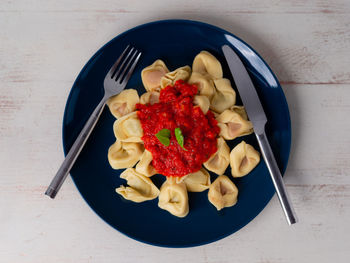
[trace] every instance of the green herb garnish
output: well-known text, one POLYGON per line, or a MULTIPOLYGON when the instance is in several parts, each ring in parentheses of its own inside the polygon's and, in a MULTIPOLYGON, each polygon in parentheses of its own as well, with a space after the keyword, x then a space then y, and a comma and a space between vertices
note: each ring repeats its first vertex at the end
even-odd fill
POLYGON ((174 131, 175 135, 175 136, 179 145, 186 151, 187 151, 184 147, 184 139, 181 129, 178 127, 177 129, 176 127, 174 131))
POLYGON ((171 133, 169 129, 163 129, 161 130, 155 135, 161 143, 165 146, 169 146, 170 142, 170 135, 171 133))

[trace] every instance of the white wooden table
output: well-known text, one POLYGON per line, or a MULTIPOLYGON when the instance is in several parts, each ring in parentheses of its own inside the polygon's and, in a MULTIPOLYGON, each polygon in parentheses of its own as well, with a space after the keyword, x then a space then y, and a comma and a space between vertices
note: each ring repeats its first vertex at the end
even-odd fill
POLYGON ((319 0, 301 1, 279 0, 170 1, 158 0, 147 1, 125 0, 63 0, 1 0, 0 5, 0 245, 0 262, 169 262, 257 262, 261 263, 312 262, 350 262, 350 41, 350 0, 319 0), (258 217, 234 235, 209 245, 185 249, 167 249, 146 245, 125 237, 98 218, 83 200, 69 177, 55 201, 43 195, 48 184, 63 159, 61 140, 61 129, 64 106, 74 80, 82 67, 95 51, 114 36, 136 25, 155 20, 181 18, 199 20, 227 29, 251 44, 267 61, 281 82, 289 104, 293 129, 292 151, 285 179, 300 220, 299 224, 289 227, 286 223, 276 196, 258 217))

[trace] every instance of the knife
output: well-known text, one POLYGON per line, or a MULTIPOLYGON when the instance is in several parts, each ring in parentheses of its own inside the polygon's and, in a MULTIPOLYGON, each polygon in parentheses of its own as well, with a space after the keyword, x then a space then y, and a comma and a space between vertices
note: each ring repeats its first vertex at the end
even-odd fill
POLYGON ((284 184, 282 177, 265 132, 265 124, 268 122, 264 111, 255 88, 249 75, 244 65, 236 53, 227 45, 223 45, 222 49, 242 101, 248 116, 253 125, 255 134, 257 138, 262 154, 270 174, 281 205, 289 225, 291 225, 297 222, 297 218, 284 184))

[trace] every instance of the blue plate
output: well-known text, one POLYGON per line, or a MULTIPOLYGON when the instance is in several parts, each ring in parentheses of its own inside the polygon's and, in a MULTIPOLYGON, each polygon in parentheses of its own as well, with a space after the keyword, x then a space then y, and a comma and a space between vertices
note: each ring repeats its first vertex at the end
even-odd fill
MULTIPOLYGON (((130 43, 144 53, 135 71, 126 88, 136 88, 141 96, 144 91, 140 76, 141 70, 157 59, 163 59, 170 70, 185 65, 192 65, 193 58, 202 50, 207 50, 219 59, 224 69, 224 77, 232 79, 220 47, 225 44, 232 47, 240 56, 249 71, 261 100, 268 119, 267 132, 271 145, 282 173, 286 170, 291 144, 291 128, 289 112, 285 97, 276 77, 260 56, 244 42, 232 34, 219 28, 199 22, 183 20, 167 20, 145 24, 134 28, 116 37, 105 45, 87 62, 74 83, 66 105, 63 123, 63 138, 64 152, 67 153, 85 122, 103 95, 103 79, 111 66, 124 48, 130 43)), ((112 126, 115 119, 106 108, 71 172, 72 177, 83 198, 98 215, 114 228, 136 240, 154 245, 170 247, 187 247, 200 245, 212 242, 228 236, 244 226, 260 213, 272 197, 275 191, 266 166, 263 160, 250 174, 242 178, 233 179, 239 190, 238 204, 218 212, 208 201, 207 192, 189 194, 190 213, 184 218, 178 218, 157 207, 158 199, 137 204, 126 200, 115 193, 115 188, 126 182, 118 177, 123 170, 113 170, 108 163, 107 154, 109 146, 115 142, 112 126)), ((243 140, 259 149, 254 135, 249 135, 229 142, 231 148, 243 140)), ((164 178, 160 174, 151 178, 159 188, 164 178)), ((231 175, 228 168, 225 175, 231 175)), ((238 97, 237 105, 241 103, 238 97)))

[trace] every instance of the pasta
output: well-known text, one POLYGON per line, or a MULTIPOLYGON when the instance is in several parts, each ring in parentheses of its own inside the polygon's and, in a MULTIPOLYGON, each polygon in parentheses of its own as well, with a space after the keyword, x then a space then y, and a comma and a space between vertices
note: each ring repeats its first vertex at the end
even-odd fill
POLYGON ((239 106, 235 105, 233 106, 229 109, 239 114, 244 120, 248 120, 248 116, 244 107, 245 106, 239 106))
POLYGON ((172 183, 176 183, 178 184, 184 182, 185 178, 189 176, 187 175, 186 175, 182 177, 169 177, 166 179, 172 183))
POLYGON ((233 148, 230 154, 230 158, 231 172, 233 177, 240 177, 244 176, 253 170, 259 162, 260 160, 260 154, 250 145, 242 141, 242 142, 237 145, 237 146, 233 148))
POLYGON ((210 176, 208 172, 203 168, 201 168, 198 172, 192 173, 186 176, 184 180, 183 180, 186 185, 187 190, 190 192, 201 192, 209 188, 210 184, 210 176))
POLYGON ((167 73, 161 78, 160 85, 161 89, 162 89, 169 85, 173 85, 176 81, 181 79, 185 81, 187 81, 189 78, 191 74, 191 68, 188 66, 184 66, 179 68, 171 72, 167 73))
POLYGON ((135 110, 135 105, 140 102, 139 101, 139 97, 137 91, 134 89, 126 89, 117 95, 112 97, 108 99, 107 104, 110 110, 110 111, 115 118, 119 118, 135 110))
POLYGON ((228 140, 232 140, 240 136, 247 135, 253 133, 253 126, 251 122, 247 120, 247 115, 245 111, 243 105, 242 107, 238 106, 233 106, 230 110, 226 110, 219 115, 216 119, 221 130, 220 134, 224 139, 228 140))
POLYGON ((192 72, 191 76, 188 82, 190 83, 188 84, 194 84, 196 85, 198 89, 199 95, 203 95, 211 99, 214 94, 215 90, 214 83, 210 77, 211 76, 206 75, 202 75, 201 73, 196 72, 192 72))
POLYGON ((159 195, 159 190, 153 183, 149 178, 139 173, 133 168, 127 168, 122 174, 121 172, 120 178, 127 180, 128 187, 122 186, 116 188, 116 192, 121 195, 126 199, 135 202, 141 202, 154 199, 159 195))
POLYGON ((144 86, 147 91, 159 91, 160 89, 160 82, 162 78, 165 74, 169 72, 169 71, 164 62, 163 61, 158 59, 151 65, 143 69, 141 73, 141 78, 144 86))
POLYGON ((208 112, 210 104, 209 99, 205 96, 197 95, 195 96, 194 97, 193 104, 194 102, 194 104, 199 106, 205 115, 208 112))
POLYGON ((141 136, 142 137, 143 136, 143 132, 140 121, 137 116, 137 112, 133 112, 127 115, 126 115, 119 119, 114 122, 114 126, 113 127, 115 136, 118 140, 126 142, 142 142, 141 136))
POLYGON ((225 171, 229 164, 230 152, 230 150, 224 139, 221 136, 217 141, 217 148, 218 148, 217 152, 213 155, 204 163, 203 164, 208 170, 213 172, 219 175, 222 175, 225 171))
POLYGON ((166 210, 175 216, 180 217, 184 217, 189 213, 188 196, 186 186, 184 182, 177 183, 171 180, 167 179, 162 185, 160 190, 158 206, 162 209, 166 210))
POLYGON ((148 177, 150 177, 157 173, 157 172, 151 163, 152 161, 152 155, 150 151, 145 150, 142 155, 140 160, 136 166, 136 171, 148 177))
POLYGON ((213 79, 219 79, 223 77, 223 74, 221 65, 219 61, 210 53, 206 51, 201 51, 194 59, 192 68, 193 72, 198 72, 205 75, 206 74, 210 75, 213 79))
POLYGON ((236 101, 236 94, 234 90, 232 89, 230 81, 227 79, 224 78, 220 79, 214 80, 214 85, 215 83, 216 90, 211 100, 211 104, 210 109, 211 109, 221 114, 224 110, 228 109, 234 105, 236 101))
POLYGON ((108 152, 108 160, 110 164, 113 169, 121 169, 125 168, 132 167, 138 162, 144 150, 142 144, 138 143, 136 143, 122 142, 117 140, 109 149, 108 152))
POLYGON ((230 207, 236 204, 238 195, 238 190, 234 183, 224 174, 230 164, 232 177, 241 177, 252 171, 260 161, 260 154, 250 145, 243 141, 231 150, 225 140, 233 140, 238 137, 253 133, 253 127, 243 106, 236 106, 236 93, 232 87, 229 79, 223 78, 223 71, 220 62, 210 52, 202 51, 194 58, 192 67, 186 66, 180 67, 170 72, 164 62, 159 59, 141 71, 141 76, 146 92, 139 97, 137 91, 133 89, 127 89, 107 101, 108 107, 116 120, 113 125, 113 129, 116 140, 108 150, 108 161, 113 169, 127 169, 121 173, 120 177, 126 180, 126 186, 122 185, 114 190, 125 199, 138 203, 158 198, 158 206, 173 215, 181 218, 186 216, 189 212, 188 192, 202 192, 208 189, 208 200, 218 211, 226 207, 230 207), (165 181, 159 190, 149 178, 157 173, 161 173, 167 176, 165 181), (212 182, 208 171, 213 172, 219 176, 212 182), (174 89, 165 89, 170 84, 174 89), (182 127, 186 127, 185 133, 181 132, 182 127), (162 165, 168 169, 163 169, 162 165))
POLYGON ((140 98, 140 103, 143 104, 148 104, 152 105, 159 102, 159 99, 160 93, 156 91, 151 91, 143 94, 140 98))
POLYGON ((225 207, 230 207, 236 204, 237 202, 238 190, 234 183, 225 175, 221 175, 209 186, 208 197, 209 201, 215 206, 217 210, 221 210, 225 207))

